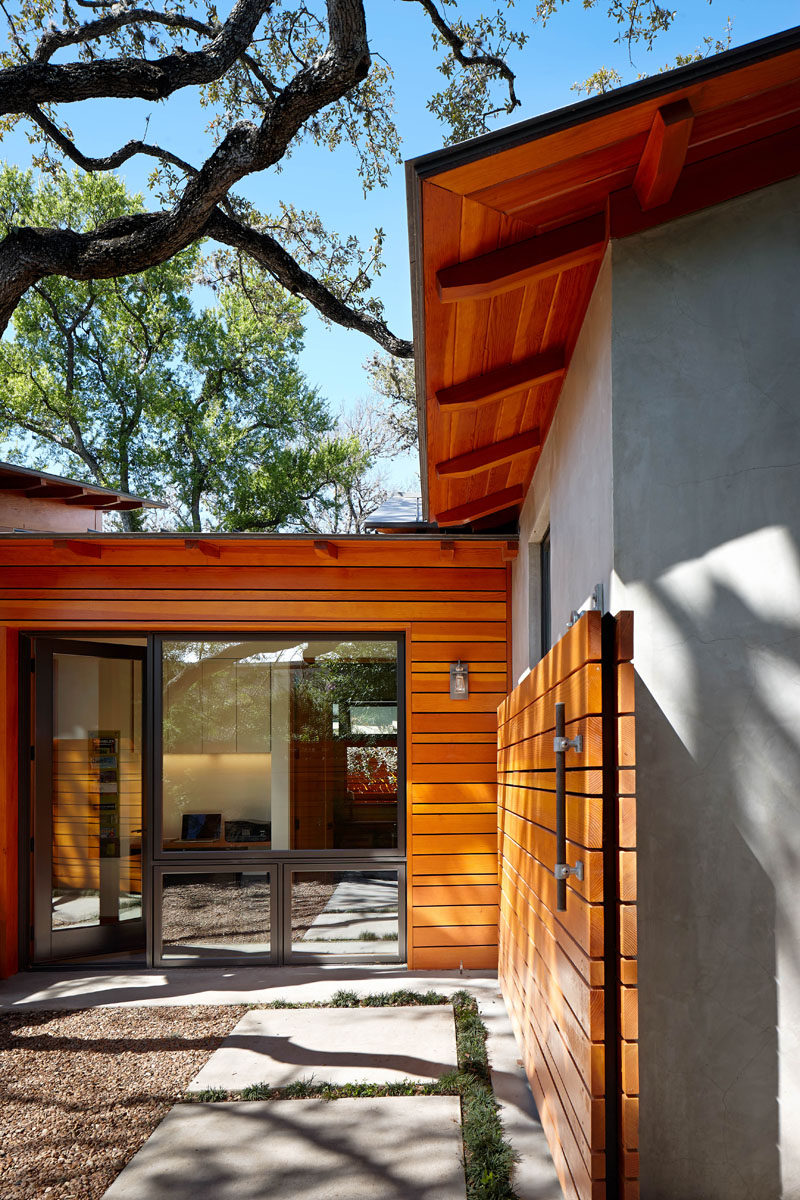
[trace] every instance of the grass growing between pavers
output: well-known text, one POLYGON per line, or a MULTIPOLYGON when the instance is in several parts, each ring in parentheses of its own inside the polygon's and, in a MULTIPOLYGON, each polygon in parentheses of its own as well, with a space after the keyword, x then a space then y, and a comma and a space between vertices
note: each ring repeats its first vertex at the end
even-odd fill
POLYGON ((357 1083, 336 1085, 318 1082, 312 1077, 279 1088, 264 1084, 251 1085, 239 1093, 217 1088, 190 1094, 185 1099, 191 1103, 208 1102, 321 1098, 332 1101, 342 1098, 439 1095, 460 1096, 465 1170, 468 1200, 516 1200, 510 1178, 516 1155, 504 1135, 492 1087, 486 1047, 487 1031, 480 1016, 476 1000, 464 989, 449 996, 431 991, 423 993, 402 989, 393 992, 360 996, 350 991, 337 991, 329 1002, 285 1003, 278 1001, 249 1006, 258 1009, 405 1007, 452 1004, 455 1020, 458 1070, 444 1075, 434 1082, 400 1081, 388 1084, 357 1083))

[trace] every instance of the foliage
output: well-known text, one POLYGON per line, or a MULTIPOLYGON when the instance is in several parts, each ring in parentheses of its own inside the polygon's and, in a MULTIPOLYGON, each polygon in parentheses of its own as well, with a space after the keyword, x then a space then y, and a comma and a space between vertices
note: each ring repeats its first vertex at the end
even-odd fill
MULTIPOLYGON (((338 437, 328 405, 307 383, 296 365, 303 338, 303 304, 251 267, 215 259, 203 265, 204 277, 214 277, 216 304, 196 314, 189 297, 200 267, 198 248, 190 248, 138 275, 79 283, 56 275, 35 283, 14 313, 13 339, 0 342, 0 435, 24 440, 43 461, 56 460, 68 474, 113 488, 170 498, 174 523, 183 528, 268 529, 311 526, 310 503, 318 520, 338 514, 336 488, 356 491, 369 456, 352 430, 338 437)), ((0 173, 0 222, 18 220, 78 228, 142 211, 142 198, 130 196, 115 176, 57 173, 36 186, 32 173, 6 168, 0 173)), ((142 514, 126 514, 127 528, 137 527, 142 514)))
MULTIPOLYGON (((261 172, 276 171, 303 143, 344 159, 345 170, 356 170, 365 193, 385 185, 402 152, 394 105, 391 44, 379 44, 371 23, 375 10, 360 0, 238 0, 221 16, 213 0, 144 0, 3 0, 9 41, 0 56, 0 135, 20 125, 33 143, 34 165, 53 171, 66 159, 87 171, 112 172, 136 156, 152 160, 152 210, 120 214, 99 226, 78 221, 34 227, 23 217, 0 240, 0 331, 27 290, 54 274, 84 281, 115 278, 161 264, 207 237, 314 305, 323 318, 363 332, 390 354, 410 359, 414 346, 390 329, 373 286, 382 269, 383 232, 378 228, 364 246, 353 236, 328 229, 319 213, 281 199, 272 213, 262 212, 236 192, 238 184, 261 172), (193 116, 160 125, 177 131, 168 142, 148 140, 149 114, 144 131, 103 156, 78 143, 67 119, 73 103, 89 110, 111 98, 134 105, 169 106, 182 94, 196 105, 193 116), (204 162, 187 161, 179 133, 187 118, 205 129, 204 162)), ((405 0, 392 6, 388 29, 407 23, 431 37, 432 63, 443 81, 425 100, 450 142, 484 132, 496 117, 511 115, 519 105, 513 62, 528 43, 534 23, 542 27, 571 0, 537 0, 532 7, 509 0, 405 0)), ((647 49, 672 26, 677 13, 653 0, 606 0, 608 14, 621 42, 647 49)), ((597 90, 616 80, 606 67, 587 84, 597 90)), ((272 520, 272 497, 263 497, 261 506, 272 520)), ((600 0, 582 0, 584 8, 595 8, 600 0)))
POLYGON ((412 361, 392 357, 384 353, 376 352, 366 361, 365 366, 374 392, 390 403, 385 415, 385 421, 394 438, 396 452, 417 448, 418 442, 418 428, 415 373, 412 361))
MULTIPOLYGON (((693 52, 677 55, 673 63, 664 64, 657 73, 663 73, 676 68, 684 66, 729 49, 732 38, 732 20, 728 17, 721 37, 705 36, 693 52)), ((622 75, 615 69, 604 66, 599 68, 583 81, 574 83, 571 90, 588 95, 607 92, 621 85, 623 81, 622 75)), ((638 79, 645 78, 647 74, 639 72, 638 79)))

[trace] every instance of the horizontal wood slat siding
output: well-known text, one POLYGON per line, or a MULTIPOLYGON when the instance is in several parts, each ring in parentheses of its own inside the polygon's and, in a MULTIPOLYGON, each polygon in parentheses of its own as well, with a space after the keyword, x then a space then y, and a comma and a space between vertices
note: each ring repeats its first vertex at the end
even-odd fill
POLYGON ((510 563, 506 561, 507 540, 454 540, 452 552, 435 539, 408 541, 379 537, 337 542, 338 558, 320 559, 308 540, 218 539, 219 557, 209 557, 180 539, 143 537, 91 539, 101 557, 88 557, 60 539, 11 539, 0 542, 0 625, 30 630, 207 631, 275 631, 291 629, 404 632, 406 638, 408 927, 408 961, 411 968, 491 968, 497 965, 498 897, 496 811, 496 751, 497 709, 508 693, 510 563), (449 698, 449 665, 459 658, 469 664, 470 694, 465 702, 449 698))
MULTIPOLYGON (((604 1200, 606 1193, 606 1075, 617 1054, 607 1061, 606 973, 610 968, 620 1002, 620 1038, 612 1050, 620 1052, 621 1079, 609 1101, 619 1115, 625 1196, 635 1194, 638 1102, 635 1006, 635 815, 633 791, 634 745, 633 666, 626 660, 606 667, 616 672, 617 724, 620 770, 619 845, 614 909, 607 913, 609 856, 604 853, 604 705, 601 616, 592 612, 585 614, 501 705, 498 714, 498 829, 501 886, 499 956, 501 984, 523 1052, 523 1058, 565 1196, 570 1200, 604 1200), (584 862, 584 881, 567 880, 567 912, 556 911, 554 704, 564 702, 568 736, 584 735, 582 752, 568 751, 566 762, 568 860, 584 862), (606 919, 617 920, 623 957, 606 963, 606 919)), ((618 657, 627 652, 627 616, 623 613, 616 623, 626 626, 618 641, 618 657)))

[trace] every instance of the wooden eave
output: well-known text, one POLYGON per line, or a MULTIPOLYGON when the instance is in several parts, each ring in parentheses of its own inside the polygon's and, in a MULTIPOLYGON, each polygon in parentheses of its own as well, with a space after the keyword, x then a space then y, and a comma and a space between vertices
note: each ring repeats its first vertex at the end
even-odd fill
POLYGON ((467 512, 472 529, 496 526, 519 513, 520 499, 498 510, 499 497, 524 496, 533 476, 608 243, 800 173, 800 32, 799 28, 438 153, 408 164, 412 267, 414 288, 423 489, 426 515, 443 525, 467 512))
POLYGON ((0 493, 5 492, 35 500, 44 500, 57 502, 70 506, 84 507, 106 511, 128 511, 146 508, 164 508, 166 504, 103 487, 0 461, 0 493))

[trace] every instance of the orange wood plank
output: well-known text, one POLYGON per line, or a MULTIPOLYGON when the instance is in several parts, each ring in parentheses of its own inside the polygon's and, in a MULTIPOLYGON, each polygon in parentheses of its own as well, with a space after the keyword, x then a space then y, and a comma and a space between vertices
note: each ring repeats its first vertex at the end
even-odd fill
POLYGON ((443 305, 466 299, 475 299, 498 295, 532 281, 602 258, 608 238, 605 215, 601 213, 550 232, 480 256, 471 260, 441 268, 437 275, 438 294, 443 305))
POLYGON ((694 112, 688 100, 680 99, 659 109, 654 116, 650 132, 633 183, 633 189, 643 210, 648 210, 663 204, 670 199, 680 176, 685 161, 694 119, 694 112))
POLYGON ((521 502, 524 498, 524 490, 520 484, 485 495, 436 513, 435 519, 440 526, 465 525, 478 518, 500 512, 521 502))
POLYGON ((419 970, 455 970, 462 966, 466 969, 477 970, 494 970, 497 965, 497 945, 479 946, 464 945, 458 946, 415 947, 413 960, 409 962, 409 968, 419 970))
MULTIPOLYGON (((435 468, 438 478, 457 478, 470 476, 475 471, 485 470, 512 460, 516 456, 541 447, 541 433, 538 427, 527 431, 438 463, 435 468)), ((508 557, 516 557, 516 544, 506 553, 508 557)))
POLYGON ((415 947, 454 947, 475 946, 492 947, 495 957, 497 948, 497 928, 496 923, 484 925, 445 926, 417 926, 414 931, 415 947))
MULTIPOLYGON (((452 413, 493 403, 552 380, 562 380, 567 370, 564 347, 557 347, 512 363, 500 366, 484 373, 468 377, 460 382, 438 390, 434 396, 440 410, 452 413)), ((482 449, 456 456, 436 467, 437 478, 462 475, 507 461, 519 453, 537 449, 542 445, 540 428, 482 449), (502 445, 501 456, 493 461, 488 452, 493 449, 499 451, 502 445)))

